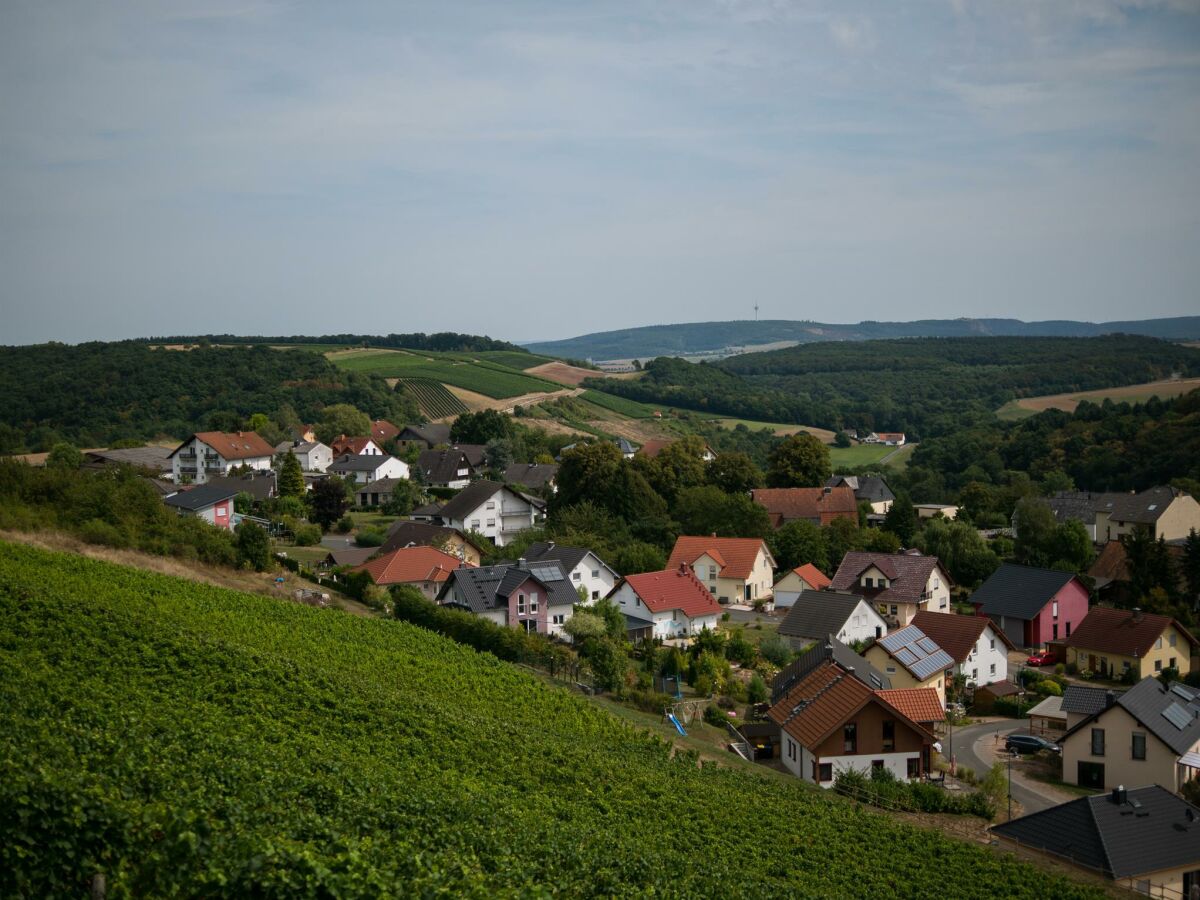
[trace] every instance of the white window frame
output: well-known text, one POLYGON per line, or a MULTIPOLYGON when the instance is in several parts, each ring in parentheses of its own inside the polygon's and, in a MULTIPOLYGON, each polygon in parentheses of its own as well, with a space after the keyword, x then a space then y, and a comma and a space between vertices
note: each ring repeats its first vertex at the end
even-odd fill
POLYGON ((517 600, 517 615, 523 615, 526 613, 526 599, 524 593, 519 593, 517 600))

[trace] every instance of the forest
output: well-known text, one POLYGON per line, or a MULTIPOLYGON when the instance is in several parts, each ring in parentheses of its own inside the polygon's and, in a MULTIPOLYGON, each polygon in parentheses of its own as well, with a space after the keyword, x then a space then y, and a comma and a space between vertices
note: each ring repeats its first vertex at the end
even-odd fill
POLYGON ((449 332, 433 333, 409 333, 381 335, 352 334, 347 333, 313 336, 296 335, 288 336, 251 336, 226 334, 216 335, 153 337, 148 340, 152 343, 187 344, 205 343, 236 344, 368 346, 382 348, 398 348, 446 352, 463 351, 504 351, 528 353, 524 348, 508 342, 478 335, 449 332))
POLYGON ((240 428, 243 421, 258 412, 285 413, 297 422, 314 422, 326 406, 349 403, 370 415, 400 422, 421 420, 416 402, 404 392, 391 390, 382 376, 338 370, 320 354, 276 351, 265 346, 201 347, 188 351, 154 349, 143 341, 113 343, 57 344, 0 348, 0 394, 6 399, 0 410, 0 453, 38 452, 64 441, 83 447, 110 446, 119 441, 148 441, 164 435, 179 438, 195 430, 240 428))

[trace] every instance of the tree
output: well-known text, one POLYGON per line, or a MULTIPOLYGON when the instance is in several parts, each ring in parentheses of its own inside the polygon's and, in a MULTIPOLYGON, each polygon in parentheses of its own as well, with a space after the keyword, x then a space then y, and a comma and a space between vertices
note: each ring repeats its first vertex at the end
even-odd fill
POLYGON ((975 528, 965 522, 934 519, 928 522, 919 537, 918 544, 925 554, 937 557, 953 580, 963 587, 973 587, 992 574, 999 565, 1000 559, 986 544, 975 528))
POLYGON ((919 518, 908 494, 902 490, 896 492, 894 501, 885 516, 883 528, 899 537, 902 546, 910 546, 919 526, 919 518))
POLYGON ((664 551, 657 547, 648 543, 640 541, 630 541, 619 546, 615 555, 612 560, 612 564, 615 570, 626 575, 663 570, 666 565, 667 557, 664 551))
POLYGON ((423 496, 419 485, 408 479, 403 479, 394 485, 389 500, 381 506, 381 511, 387 515, 404 517, 409 515, 418 502, 423 496))
POLYGON ((1031 497, 1025 497, 1016 504, 1013 523, 1015 534, 1014 552, 1017 562, 1028 566, 1047 567, 1053 562, 1051 558, 1051 545, 1056 525, 1054 514, 1046 503, 1031 497))
POLYGON ((727 493, 734 494, 743 494, 764 485, 764 474, 745 452, 730 452, 721 454, 707 464, 705 475, 708 483, 727 493))
POLYGON ((593 673, 595 688, 605 691, 615 691, 622 686, 628 665, 628 658, 624 646, 609 638, 592 638, 583 642, 579 653, 589 664, 593 673))
POLYGON ((762 641, 759 646, 759 652, 767 661, 780 668, 790 663, 794 655, 792 648, 787 639, 778 635, 774 635, 762 641))
POLYGON ((1094 551, 1092 542, 1083 523, 1079 520, 1071 519, 1057 525, 1052 533, 1050 547, 1053 567, 1082 574, 1088 569, 1094 559, 1094 551))
POLYGON ((55 444, 48 454, 45 465, 49 468, 78 469, 83 463, 83 456, 80 450, 69 443, 61 442, 55 444))
POLYGON ((835 447, 845 449, 852 446, 851 440, 844 430, 839 430, 835 435, 833 443, 835 447))
POLYGON ((1191 529, 1184 543, 1184 551, 1182 563, 1182 572, 1190 598, 1194 601, 1200 597, 1200 536, 1195 529, 1191 529))
POLYGON ((316 482, 311 493, 311 518, 327 532, 341 517, 349 507, 349 501, 345 484, 338 478, 332 476, 316 482))
POLYGON ((715 486, 707 485, 685 489, 679 494, 674 509, 682 533, 694 535, 715 534, 722 537, 763 537, 770 533, 770 519, 766 509, 744 494, 727 494, 715 486))
POLYGON ((817 487, 823 485, 832 473, 828 448, 810 433, 799 433, 783 440, 768 456, 767 484, 771 487, 817 487))
POLYGON ((485 464, 490 471, 501 475, 514 461, 514 454, 512 442, 506 438, 493 438, 487 442, 484 455, 485 464))
POLYGON ((765 703, 769 697, 769 693, 764 679, 759 673, 755 672, 752 676, 748 686, 748 701, 753 704, 765 703))
POLYGON ((603 638, 606 634, 606 628, 604 620, 591 612, 577 608, 567 620, 563 626, 563 630, 578 644, 590 638, 603 638))
POLYGON ((303 497, 306 493, 306 488, 300 463, 294 453, 290 451, 283 453, 279 473, 278 489, 280 497, 303 497))
POLYGON ((256 571, 263 572, 271 566, 271 548, 270 539, 266 531, 261 527, 251 522, 243 520, 237 526, 235 530, 235 545, 239 563, 248 565, 256 571))
POLYGON ((703 458, 707 448, 702 438, 696 435, 689 435, 666 445, 653 459, 642 456, 635 457, 635 464, 650 484, 668 503, 672 502, 680 491, 705 484, 706 464, 703 458))
POLYGON ((486 445, 491 441, 509 438, 513 436, 514 425, 509 418, 496 410, 487 409, 476 412, 462 413, 455 421, 451 428, 450 437, 452 443, 464 443, 486 445))
POLYGON ((823 534, 827 548, 828 559, 831 569, 836 569, 840 564, 845 554, 851 551, 862 549, 862 536, 861 531, 857 526, 856 522, 839 517, 823 528, 823 534))
POLYGON ((340 403, 325 407, 321 412, 321 420, 316 429, 317 438, 324 443, 329 444, 341 435, 356 436, 364 436, 370 434, 371 424, 369 417, 351 404, 340 403))
POLYGON ((766 539, 779 568, 786 571, 809 562, 822 571, 829 571, 828 549, 821 528, 812 522, 802 520, 794 520, 781 527, 766 539))

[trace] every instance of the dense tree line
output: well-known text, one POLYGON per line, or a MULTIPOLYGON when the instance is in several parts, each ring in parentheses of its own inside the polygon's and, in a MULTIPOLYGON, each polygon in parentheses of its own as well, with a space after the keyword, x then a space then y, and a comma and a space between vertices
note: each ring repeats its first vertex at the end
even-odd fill
POLYGON ((526 349, 512 343, 483 336, 450 332, 430 333, 419 333, 372 335, 346 333, 314 336, 244 336, 226 334, 158 337, 148 339, 153 343, 192 344, 198 343, 287 345, 296 344, 329 344, 453 352, 500 350, 527 353, 526 349))
POLYGON ((298 423, 319 421, 322 410, 331 405, 351 404, 371 416, 402 422, 421 420, 419 409, 407 394, 390 390, 379 376, 337 370, 319 354, 277 351, 266 347, 200 347, 187 352, 153 348, 141 341, 72 345, 56 344, 0 348, 0 453, 37 452, 64 440, 82 447, 109 446, 121 440, 143 441, 164 435, 180 437, 194 430, 241 428, 254 413, 269 412, 277 419, 298 423))

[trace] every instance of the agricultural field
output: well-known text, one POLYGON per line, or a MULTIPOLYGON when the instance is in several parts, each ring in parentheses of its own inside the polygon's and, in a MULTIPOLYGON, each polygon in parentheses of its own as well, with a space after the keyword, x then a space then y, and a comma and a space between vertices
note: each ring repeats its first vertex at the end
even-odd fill
POLYGON ((752 431, 758 431, 765 428, 780 436, 788 436, 802 432, 806 432, 815 436, 824 443, 831 443, 835 435, 833 431, 815 427, 781 423, 776 423, 736 418, 719 418, 711 421, 719 424, 728 429, 733 429, 740 425, 744 425, 752 431))
POLYGON ((448 390, 442 383, 429 379, 406 379, 398 379, 409 395, 415 399, 423 414, 431 420, 457 415, 468 411, 468 407, 463 401, 448 390))
POLYGON ((902 451, 904 456, 908 455, 907 447, 901 448, 877 444, 859 444, 847 448, 829 447, 831 462, 834 468, 845 467, 853 467, 879 464, 884 459, 898 450, 902 451))
POLYGON ((1101 897, 1100 890, 1047 873, 1007 854, 907 825, 796 782, 709 763, 590 704, 506 664, 407 623, 355 617, 192 583, 82 558, 0 543, 0 840, 0 896, 80 896, 102 875, 112 896, 270 896, 515 895, 842 896, 1101 897), (866 864, 864 846, 887 865, 866 864))
POLYGON ((1083 400, 1098 404, 1109 398, 1114 402, 1143 403, 1153 398, 1171 399, 1200 388, 1200 378, 1192 378, 1152 382, 1106 389, 1023 398, 1011 401, 996 411, 996 415, 1003 420, 1012 421, 1027 418, 1048 409, 1057 409, 1072 413, 1083 400))
POLYGON ((548 363, 557 362, 553 358, 534 354, 522 353, 514 351, 480 351, 468 354, 464 353, 454 355, 464 359, 478 359, 521 371, 525 371, 548 363))
POLYGON ((545 378, 561 384, 576 387, 588 378, 603 377, 599 372, 558 361, 549 361, 526 370, 530 374, 545 378))
POLYGON ((586 401, 603 408, 630 418, 640 419, 651 418, 656 411, 662 411, 661 407, 644 404, 636 401, 599 391, 588 389, 580 396, 586 401))
POLYGON ((330 359, 337 367, 351 371, 368 372, 390 378, 425 378, 444 384, 453 385, 497 399, 511 398, 525 394, 561 389, 561 385, 527 375, 514 369, 487 360, 471 361, 454 354, 439 354, 427 351, 413 352, 394 350, 360 350, 331 354, 330 359))

